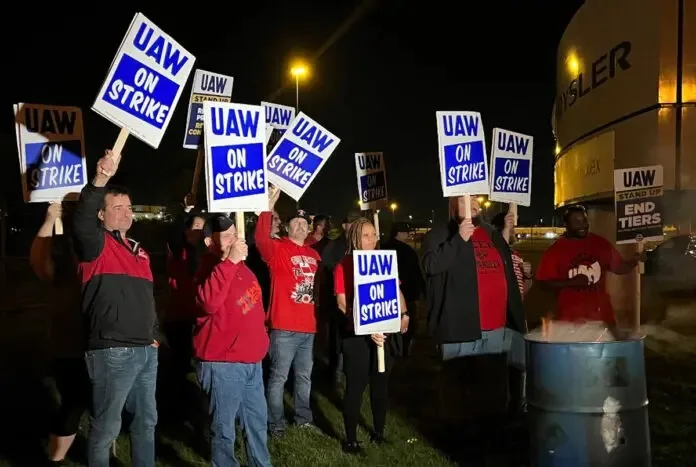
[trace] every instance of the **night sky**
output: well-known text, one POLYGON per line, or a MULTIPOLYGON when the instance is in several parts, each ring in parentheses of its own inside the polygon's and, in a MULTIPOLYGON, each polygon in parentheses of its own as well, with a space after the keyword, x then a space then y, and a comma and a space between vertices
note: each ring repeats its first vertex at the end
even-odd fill
MULTIPOLYGON (((301 201, 304 209, 341 216, 357 206, 354 152, 384 151, 387 162, 389 196, 400 205, 396 216, 428 219, 432 208, 441 220, 446 212, 438 176, 436 110, 470 110, 482 112, 489 151, 491 129, 496 126, 535 136, 532 209, 520 208, 520 223, 531 223, 553 211, 553 141, 550 122, 555 89, 555 54, 561 34, 582 0, 568 0, 560 2, 400 0, 257 2, 227 2, 228 12, 204 2, 170 3, 166 8, 130 7, 123 3, 86 11, 76 5, 53 11, 24 7, 5 13, 1 22, 5 55, 10 57, 4 76, 1 182, 11 208, 21 207, 18 161, 11 104, 19 102, 80 106, 83 110, 90 178, 96 161, 115 140, 119 129, 90 109, 134 14, 138 10, 196 56, 196 68, 234 76, 233 101, 254 104, 271 99, 279 104, 295 105, 295 88, 288 71, 291 60, 298 56, 311 61, 311 79, 300 87, 300 108, 343 140, 301 201)), ((116 181, 132 188, 134 204, 166 204, 182 198, 190 187, 196 152, 182 148, 191 77, 158 151, 130 136, 116 181)))

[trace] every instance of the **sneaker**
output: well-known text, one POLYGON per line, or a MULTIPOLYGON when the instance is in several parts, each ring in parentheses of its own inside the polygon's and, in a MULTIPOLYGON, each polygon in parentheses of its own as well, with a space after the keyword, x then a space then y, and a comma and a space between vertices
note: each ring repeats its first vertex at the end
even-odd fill
POLYGON ((364 453, 363 449, 361 445, 358 441, 354 441, 349 443, 345 442, 343 445, 343 451, 348 454, 355 455, 364 455, 364 453))
POLYGON ((310 431, 315 432, 320 434, 322 433, 320 429, 315 425, 311 423, 307 422, 308 423, 304 423, 297 425, 298 429, 310 431))

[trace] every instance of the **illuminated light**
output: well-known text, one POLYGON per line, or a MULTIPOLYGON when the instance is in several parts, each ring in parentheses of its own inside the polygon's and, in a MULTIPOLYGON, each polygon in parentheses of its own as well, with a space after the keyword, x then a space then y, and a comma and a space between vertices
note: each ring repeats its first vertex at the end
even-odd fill
POLYGON ((490 201, 486 201, 484 204, 485 208, 489 208, 491 206, 491 202, 490 201))
POLYGON ((390 208, 393 211, 397 209, 398 207, 397 203, 391 203, 390 208))
POLYGON ((560 145, 556 144, 555 150, 555 154, 558 155, 560 154, 561 150, 561 149, 560 145))
POLYGON ((290 72, 292 76, 298 79, 306 77, 309 73, 309 67, 302 62, 297 62, 291 66, 290 72))
POLYGON ((484 197, 480 196, 477 199, 477 200, 479 203, 483 203, 485 199, 484 197))
POLYGON ((570 52, 566 60, 566 65, 569 73, 573 76, 578 76, 580 69, 580 63, 577 54, 574 52, 570 52))

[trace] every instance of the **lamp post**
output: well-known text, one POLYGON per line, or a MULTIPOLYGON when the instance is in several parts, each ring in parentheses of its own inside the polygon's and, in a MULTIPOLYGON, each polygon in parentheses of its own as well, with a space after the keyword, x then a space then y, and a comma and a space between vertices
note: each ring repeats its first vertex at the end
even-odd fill
MULTIPOLYGON (((296 90, 296 116, 299 112, 299 84, 300 78, 305 78, 308 73, 308 68, 305 64, 298 62, 291 67, 290 71, 291 75, 295 78, 296 90)), ((296 209, 300 210, 299 209, 300 205, 298 200, 296 203, 296 209)))
POLYGON ((391 203, 390 208, 392 212, 392 221, 395 222, 395 211, 398 207, 397 203, 391 203))

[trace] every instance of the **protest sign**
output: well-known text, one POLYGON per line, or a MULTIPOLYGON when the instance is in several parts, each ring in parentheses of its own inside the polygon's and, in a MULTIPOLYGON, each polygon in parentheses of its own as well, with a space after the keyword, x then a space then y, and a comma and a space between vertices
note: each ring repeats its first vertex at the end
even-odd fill
POLYGON ((298 202, 304 193, 340 142, 338 138, 306 115, 301 111, 292 122, 289 128, 281 138, 270 153, 268 159, 268 181, 276 186, 289 196, 298 202))
POLYGON ((616 244, 639 243, 645 241, 658 241, 663 239, 663 169, 661 165, 627 169, 615 169, 614 174, 616 220, 616 244))
POLYGON ((270 146, 271 150, 289 127, 294 119, 295 115, 295 108, 288 106, 262 101, 261 104, 265 109, 266 123, 266 134, 267 144, 270 146))
POLYGON ((87 181, 83 122, 81 109, 76 107, 19 103, 14 106, 16 132, 22 188, 25 202, 45 202, 69 200, 76 200, 87 181))
POLYGON ((493 143, 491 158, 491 172, 490 201, 509 203, 525 206, 530 206, 531 202, 533 143, 533 137, 501 129, 495 128, 492 135, 493 143))
POLYGON ((149 145, 156 149, 159 145, 169 123, 184 86, 193 67, 196 58, 139 12, 134 18, 119 49, 92 108, 96 112, 149 145))
POLYGON ((265 116, 262 106, 207 101, 203 103, 205 141, 206 190, 209 211, 218 213, 268 210, 265 147, 265 116))
POLYGON ((203 115, 203 102, 209 101, 216 102, 230 102, 233 88, 234 77, 214 73, 198 69, 196 69, 194 76, 188 108, 186 130, 183 145, 185 149, 196 149, 200 146, 204 120, 203 115))
POLYGON ((449 197, 467 195, 489 194, 488 171, 485 144, 485 135, 480 113, 467 111, 436 111, 438 135, 441 182, 444 196, 449 197))
POLYGON ((392 250, 353 250, 354 297, 354 303, 353 314, 355 335, 365 335, 375 333, 392 333, 400 331, 401 321, 401 302, 400 304, 398 269, 396 252, 392 250))
POLYGON ((386 168, 383 153, 379 152, 372 152, 368 153, 356 153, 355 156, 358 190, 361 207, 361 210, 373 210, 385 208, 387 201, 386 168))

